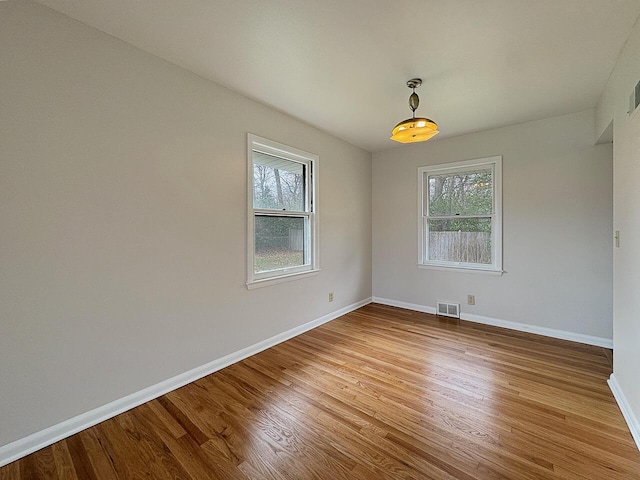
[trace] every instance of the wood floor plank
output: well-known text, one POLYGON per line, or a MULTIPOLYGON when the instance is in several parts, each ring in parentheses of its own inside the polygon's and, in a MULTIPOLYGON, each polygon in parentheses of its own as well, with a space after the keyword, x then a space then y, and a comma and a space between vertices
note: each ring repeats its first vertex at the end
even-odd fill
POLYGON ((21 465, 22 465, 20 461, 16 461, 9 464, 3 467, 0 467, 0 480, 20 480, 24 477, 21 476, 21 465))
MULTIPOLYGON (((119 480, 111 458, 103 446, 104 441, 101 436, 102 434, 98 428, 90 428, 79 433, 77 437, 81 440, 92 468, 99 476, 100 480, 119 480)), ((71 437, 65 442, 68 446, 68 441, 75 437, 71 437)), ((83 478, 79 476, 77 478, 83 478)))
MULTIPOLYGON (((67 446, 76 475, 79 478, 90 480, 98 480, 97 475, 89 458, 88 451, 83 443, 81 435, 75 435, 70 437, 64 442, 67 446)), ((45 451, 50 449, 44 449, 45 451)))
MULTIPOLYGON (((43 478, 39 473, 36 468, 36 459, 34 454, 32 454, 18 461, 20 466, 19 473, 20 478, 25 479, 36 479, 43 478)), ((2 467, 3 470, 8 467, 2 467)))
MULTIPOLYGON (((314 406, 305 401, 301 396, 293 392, 281 393, 273 389, 273 384, 268 381, 269 377, 243 363, 235 366, 240 378, 250 379, 254 385, 259 385, 261 392, 268 391, 268 396, 263 396, 265 403, 274 398, 278 400, 275 407, 281 419, 286 418, 288 424, 287 429, 293 429, 295 425, 299 425, 300 433, 306 437, 306 442, 319 438, 330 442, 337 450, 331 457, 342 465, 349 465, 352 471, 358 462, 364 458, 375 473, 378 478, 384 478, 390 474, 395 478, 426 478, 424 474, 407 467, 406 463, 389 454, 389 447, 386 456, 380 455, 378 450, 366 438, 346 428, 339 422, 325 416, 321 410, 314 411, 314 406), (313 415, 314 421, 307 424, 303 421, 309 414, 313 415)), ((324 452, 317 452, 323 445, 316 443, 309 448, 319 456, 324 452)), ((332 450, 323 450, 331 455, 332 450)), ((325 462, 329 465, 334 462, 325 462)), ((348 478, 353 477, 352 473, 348 478)))
POLYGON ((34 453, 33 455, 34 465, 34 469, 37 473, 37 476, 43 478, 48 478, 55 477, 57 474, 54 455, 53 454, 53 449, 49 448, 47 449, 43 449, 34 453))
POLYGON ((78 479, 113 480, 138 478, 271 480, 316 479, 345 480, 479 480, 502 479, 527 480, 640 480, 640 455, 606 382, 612 370, 610 350, 375 304, 371 304, 23 458, 0 469, 0 480, 78 479))
POLYGON ((73 479, 78 477, 76 469, 75 469, 71 455, 68 449, 67 442, 58 442, 52 446, 51 449, 53 454, 56 467, 56 476, 60 478, 73 479))
POLYGON ((158 419, 174 438, 179 438, 188 433, 172 415, 161 405, 160 401, 163 397, 153 400, 147 403, 147 405, 153 412, 158 419))
POLYGON ((338 451, 331 451, 332 455, 327 455, 321 451, 316 451, 314 456, 309 454, 317 449, 302 438, 299 431, 288 428, 282 428, 282 417, 275 421, 276 416, 273 411, 260 403, 259 392, 250 385, 235 377, 224 377, 224 371, 220 378, 214 379, 221 394, 220 398, 231 403, 246 398, 251 398, 251 402, 247 410, 237 408, 233 406, 229 407, 230 414, 237 425, 237 429, 245 430, 250 429, 255 432, 255 436, 261 440, 282 459, 288 459, 290 469, 296 472, 295 478, 310 478, 311 472, 320 464, 331 465, 332 477, 339 479, 348 479, 353 477, 349 474, 350 466, 347 458, 338 451), (335 462, 334 456, 339 456, 341 461, 335 462))
POLYGON ((178 408, 171 400, 168 396, 164 396, 157 399, 160 404, 187 433, 200 445, 208 441, 209 437, 204 433, 191 421, 189 417, 178 408))
POLYGON ((234 464, 218 452, 214 455, 210 456, 207 449, 202 447, 206 442, 198 443, 191 435, 185 434, 177 438, 173 434, 172 429, 166 425, 149 404, 145 404, 132 411, 137 423, 142 423, 155 432, 169 451, 193 480, 219 479, 224 480, 232 478, 237 479, 243 478, 243 474, 235 468, 234 464))

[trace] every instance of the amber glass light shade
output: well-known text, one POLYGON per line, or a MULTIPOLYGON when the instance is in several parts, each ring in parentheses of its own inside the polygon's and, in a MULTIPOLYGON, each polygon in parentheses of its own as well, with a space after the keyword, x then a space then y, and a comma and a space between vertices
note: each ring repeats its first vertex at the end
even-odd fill
POLYGON ((410 143, 426 141, 438 134, 439 132, 437 124, 431 120, 426 118, 411 118, 401 122, 394 127, 390 139, 401 143, 410 143))

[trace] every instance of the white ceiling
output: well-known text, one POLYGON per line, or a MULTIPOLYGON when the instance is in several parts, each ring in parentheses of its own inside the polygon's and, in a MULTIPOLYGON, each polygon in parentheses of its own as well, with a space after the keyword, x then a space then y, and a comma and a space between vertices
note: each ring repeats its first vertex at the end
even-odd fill
POLYGON ((574 112, 594 107, 618 56, 640 12, 640 0, 289 0, 38 0, 42 3, 147 51, 320 128, 369 151, 379 151, 400 145, 389 140, 391 128, 410 115, 407 102, 410 91, 405 85, 407 79, 420 76, 425 83, 418 90, 422 103, 416 114, 434 119, 440 125, 440 138, 574 112))

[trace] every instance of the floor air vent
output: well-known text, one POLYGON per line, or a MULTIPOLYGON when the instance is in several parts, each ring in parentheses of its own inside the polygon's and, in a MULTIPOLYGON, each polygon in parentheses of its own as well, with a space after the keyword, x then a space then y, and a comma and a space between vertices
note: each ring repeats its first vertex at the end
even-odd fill
POLYGON ((448 303, 444 302, 437 302, 437 315, 452 317, 456 318, 460 318, 460 311, 459 304, 448 303))

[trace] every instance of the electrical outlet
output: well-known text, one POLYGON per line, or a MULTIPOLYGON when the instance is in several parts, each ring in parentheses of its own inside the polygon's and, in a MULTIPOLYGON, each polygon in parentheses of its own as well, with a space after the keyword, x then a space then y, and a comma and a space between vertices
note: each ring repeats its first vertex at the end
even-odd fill
POLYGON ((475 295, 468 295, 467 298, 467 304, 470 305, 475 305, 475 295))
POLYGON ((333 302, 334 298, 334 296, 333 292, 329 292, 329 297, 328 295, 329 301, 329 302, 333 302))

